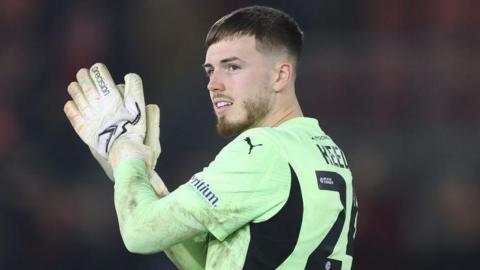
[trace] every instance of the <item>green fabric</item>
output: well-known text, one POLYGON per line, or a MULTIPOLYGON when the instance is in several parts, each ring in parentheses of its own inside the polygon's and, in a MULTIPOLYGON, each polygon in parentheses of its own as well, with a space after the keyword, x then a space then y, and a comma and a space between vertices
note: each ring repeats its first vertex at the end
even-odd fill
POLYGON ((204 269, 206 254, 206 228, 201 224, 184 218, 184 210, 183 205, 179 204, 168 195, 160 199, 157 197, 149 183, 145 163, 141 160, 132 159, 121 162, 114 171, 115 183, 115 192, 114 197, 116 210, 122 237, 127 248, 130 252, 147 254, 164 251, 180 269, 204 269))
MULTIPOLYGON (((145 211, 137 210, 139 214, 134 217, 142 222, 133 225, 146 224, 153 225, 147 230, 141 230, 147 235, 140 237, 136 236, 134 241, 148 241, 137 245, 147 246, 148 252, 157 251, 208 232, 204 247, 192 257, 206 256, 205 269, 242 269, 250 243, 250 224, 267 221, 282 209, 288 198, 292 179, 290 165, 298 177, 304 206, 300 232, 293 251, 278 269, 304 269, 310 256, 319 245, 338 218, 340 211, 344 210, 345 218, 340 230, 340 236, 327 260, 331 259, 342 262, 342 269, 351 269, 352 257, 346 254, 346 249, 354 197, 352 178, 345 156, 338 146, 320 129, 316 119, 300 117, 290 120, 275 128, 254 128, 242 133, 225 147, 208 166, 191 178, 187 183, 160 200, 154 199, 145 211), (344 182, 345 205, 340 202, 340 192, 332 190, 330 183, 344 182), (320 175, 334 173, 339 179, 330 180, 320 175), (319 178, 324 179, 320 186, 319 178)), ((116 182, 116 200, 117 212, 125 212, 130 215, 128 203, 117 203, 117 197, 134 192, 140 197, 145 196, 151 198, 151 191, 136 182, 148 183, 138 171, 145 170, 134 161, 125 161, 115 170, 116 182)), ((137 208, 145 208, 139 204, 137 208)))

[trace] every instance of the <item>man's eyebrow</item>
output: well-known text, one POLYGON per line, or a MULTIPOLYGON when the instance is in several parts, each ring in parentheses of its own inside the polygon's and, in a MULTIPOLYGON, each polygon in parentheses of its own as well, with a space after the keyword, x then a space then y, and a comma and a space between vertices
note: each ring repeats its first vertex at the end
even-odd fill
MULTIPOLYGON (((239 58, 234 56, 232 57, 230 57, 220 60, 220 64, 221 62, 222 64, 234 61, 242 61, 242 62, 244 61, 239 58)), ((206 63, 201 66, 205 68, 209 68, 213 67, 213 65, 209 63, 206 63)))
POLYGON ((234 56, 232 57, 226 58, 221 60, 220 62, 222 63, 226 63, 238 60, 241 61, 243 61, 239 58, 234 56))

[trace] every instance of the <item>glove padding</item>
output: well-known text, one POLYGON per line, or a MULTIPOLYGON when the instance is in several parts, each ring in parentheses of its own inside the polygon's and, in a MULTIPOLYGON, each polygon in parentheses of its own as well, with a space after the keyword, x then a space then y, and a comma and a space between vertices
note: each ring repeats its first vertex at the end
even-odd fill
POLYGON ((85 143, 103 157, 107 158, 111 146, 117 137, 127 132, 127 128, 129 129, 128 136, 139 143, 142 143, 145 135, 145 108, 141 78, 135 74, 127 74, 125 77, 126 86, 124 99, 121 95, 105 65, 98 63, 91 67, 90 72, 82 68, 77 74, 77 78, 78 82, 72 82, 68 87, 68 91, 73 100, 66 103, 64 108, 65 112, 76 132, 85 143))
POLYGON ((89 72, 85 69, 81 69, 77 74, 78 83, 74 82, 69 85, 68 90, 73 99, 65 104, 65 112, 76 132, 87 145, 110 179, 113 180, 113 169, 107 158, 108 154, 116 163, 125 158, 139 158, 144 159, 148 167, 149 179, 157 194, 161 195, 168 192, 163 182, 153 169, 161 152, 159 140, 159 109, 157 105, 149 105, 145 107, 144 102, 142 82, 140 77, 134 73, 125 75, 126 90, 123 85, 115 85, 108 70, 103 64, 98 63, 93 65, 89 72), (132 145, 136 147, 125 148, 131 151, 115 151, 116 155, 109 154, 113 144, 120 135, 132 145), (144 152, 138 152, 139 147, 144 152))
MULTIPOLYGON (((158 158, 161 152, 160 144, 159 139, 159 124, 160 114, 159 107, 154 104, 146 105, 145 111, 146 117, 146 129, 145 138, 143 143, 147 146, 153 151, 154 155, 154 160, 151 166, 154 169, 158 158)), ((113 170, 107 158, 105 158, 98 153, 93 147, 89 147, 92 154, 99 163, 104 170, 107 175, 109 179, 113 181, 113 170)))

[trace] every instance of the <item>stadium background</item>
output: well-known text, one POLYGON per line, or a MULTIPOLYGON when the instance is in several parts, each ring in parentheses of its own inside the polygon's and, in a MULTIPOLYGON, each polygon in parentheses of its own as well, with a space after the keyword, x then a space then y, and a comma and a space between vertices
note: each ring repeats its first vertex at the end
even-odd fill
POLYGON ((472 269, 479 266, 480 250, 480 142, 480 34, 480 0, 424 0, 214 1, 112 1, 0 0, 0 269, 174 269, 162 254, 147 256, 128 254, 121 241, 114 210, 112 186, 63 116, 63 104, 68 99, 66 87, 80 67, 88 67, 97 61, 105 62, 118 82, 126 72, 137 72, 143 76, 147 102, 160 104, 162 112, 161 129, 162 155, 156 168, 170 187, 176 187, 205 166, 228 141, 216 135, 214 128, 215 120, 206 89, 206 79, 201 68, 204 58, 203 40, 208 28, 215 20, 233 9, 250 4, 266 4, 285 10, 296 18, 306 33, 304 52, 297 85, 297 93, 306 115, 318 118, 322 126, 346 152, 354 174, 360 201, 360 209, 354 269, 472 269))

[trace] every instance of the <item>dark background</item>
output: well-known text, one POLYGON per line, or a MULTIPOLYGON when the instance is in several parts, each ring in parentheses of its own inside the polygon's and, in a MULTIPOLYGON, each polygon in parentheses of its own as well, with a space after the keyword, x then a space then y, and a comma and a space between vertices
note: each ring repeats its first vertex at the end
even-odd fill
POLYGON ((0 269, 173 269, 162 254, 146 256, 128 254, 121 240, 114 210, 112 184, 105 176, 64 116, 62 107, 68 98, 66 87, 80 67, 89 67, 96 62, 105 62, 119 83, 127 72, 137 72, 143 76, 147 102, 159 104, 162 112, 161 127, 162 154, 156 168, 171 190, 205 167, 228 141, 215 134, 215 121, 202 68, 205 50, 203 40, 211 24, 233 9, 254 3, 270 5, 285 10, 297 19, 305 33, 305 46, 297 83, 297 92, 305 114, 319 119, 321 126, 346 152, 356 182, 360 206, 354 269, 478 269, 480 254, 480 142, 480 0, 424 0, 212 1, 98 1, 0 0, 0 269))

